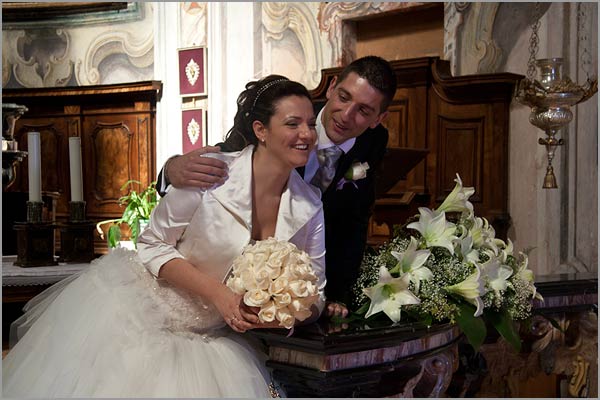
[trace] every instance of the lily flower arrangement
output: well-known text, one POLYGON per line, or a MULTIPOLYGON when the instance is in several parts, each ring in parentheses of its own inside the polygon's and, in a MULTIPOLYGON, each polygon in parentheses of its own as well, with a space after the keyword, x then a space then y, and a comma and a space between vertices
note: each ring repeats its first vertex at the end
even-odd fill
POLYGON ((528 256, 522 252, 515 257, 510 239, 505 242, 495 236, 495 231, 485 218, 476 217, 469 199, 474 193, 473 187, 464 187, 457 173, 456 186, 441 205, 437 209, 420 208, 418 216, 397 232, 392 240, 382 246, 374 253, 365 255, 359 277, 352 289, 356 311, 350 316, 350 320, 374 320, 383 316, 395 323, 403 321, 422 322, 427 326, 444 322, 457 323, 473 347, 477 350, 487 335, 487 326, 492 326, 515 348, 520 349, 520 339, 514 322, 530 318, 533 297, 542 298, 536 291, 533 273, 528 267, 528 256), (449 214, 457 218, 448 219, 449 214))

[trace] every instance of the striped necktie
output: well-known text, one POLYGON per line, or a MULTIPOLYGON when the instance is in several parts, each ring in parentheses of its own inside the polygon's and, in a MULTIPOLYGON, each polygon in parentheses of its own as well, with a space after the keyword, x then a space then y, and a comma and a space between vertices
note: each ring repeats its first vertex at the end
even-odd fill
POLYGON ((338 160, 344 151, 334 144, 333 146, 327 148, 321 149, 317 151, 317 156, 319 163, 319 167, 310 183, 321 189, 322 193, 324 193, 331 183, 335 175, 338 160))

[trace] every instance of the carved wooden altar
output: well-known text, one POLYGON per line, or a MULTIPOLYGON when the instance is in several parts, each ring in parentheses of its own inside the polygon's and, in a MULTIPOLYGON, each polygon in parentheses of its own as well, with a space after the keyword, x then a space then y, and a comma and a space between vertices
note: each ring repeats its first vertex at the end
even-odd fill
MULTIPOLYGON (((426 158, 404 177, 398 176, 387 192, 381 194, 376 203, 369 230, 369 244, 377 244, 388 239, 393 225, 404 223, 408 217, 417 214, 419 206, 435 206, 440 204, 454 186, 455 173, 459 173, 465 186, 473 186, 476 194, 470 198, 476 214, 487 218, 496 230, 498 237, 505 239, 510 222, 508 211, 508 145, 509 109, 515 85, 523 76, 510 73, 485 74, 451 77, 449 62, 435 57, 391 61, 397 80, 397 90, 389 111, 389 116, 383 123, 389 130, 388 148, 410 148, 428 151, 426 158)), ((323 69, 321 82, 312 94, 316 103, 324 103, 327 88, 332 79, 341 72, 341 68, 323 69)))

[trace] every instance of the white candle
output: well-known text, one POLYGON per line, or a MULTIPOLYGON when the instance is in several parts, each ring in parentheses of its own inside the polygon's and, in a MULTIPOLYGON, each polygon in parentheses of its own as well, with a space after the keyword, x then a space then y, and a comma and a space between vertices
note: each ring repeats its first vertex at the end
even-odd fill
POLYGON ((71 199, 72 202, 79 202, 83 201, 83 189, 82 174, 81 151, 81 142, 80 137, 69 137, 69 149, 70 171, 71 199))
POLYGON ((42 202, 41 191, 41 155, 40 132, 28 132, 28 173, 29 195, 29 202, 42 202))

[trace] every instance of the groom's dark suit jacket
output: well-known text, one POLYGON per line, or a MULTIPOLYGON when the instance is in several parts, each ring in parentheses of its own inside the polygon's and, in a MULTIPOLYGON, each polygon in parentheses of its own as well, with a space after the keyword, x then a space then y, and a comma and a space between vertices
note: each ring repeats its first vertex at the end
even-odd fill
MULTIPOLYGON (((334 179, 323 195, 322 199, 324 207, 326 246, 326 271, 327 283, 325 291, 327 300, 335 300, 350 304, 351 296, 350 290, 357 278, 366 245, 368 224, 375 200, 375 175, 385 154, 388 138, 388 131, 381 124, 373 129, 369 129, 359 136, 351 150, 340 158, 334 179), (369 166, 366 178, 354 181, 357 187, 348 182, 338 189, 338 184, 346 172, 354 162, 367 162, 369 166)), ((298 171, 303 174, 303 167, 298 171)))
MULTIPOLYGON (((379 168, 385 153, 388 139, 388 131, 381 124, 375 128, 367 130, 357 138, 355 144, 349 152, 340 157, 334 179, 322 197, 324 208, 326 243, 326 271, 327 283, 325 291, 328 301, 340 301, 347 304, 351 303, 351 287, 357 278, 366 245, 368 224, 375 200, 375 173, 379 168), (338 183, 354 162, 367 162, 369 166, 366 178, 355 181, 356 187, 348 182, 338 190, 338 183)), ((230 151, 219 142, 222 151, 230 151)), ((304 167, 297 169, 304 177, 304 167)), ((161 182, 162 169, 157 181, 161 182)))

